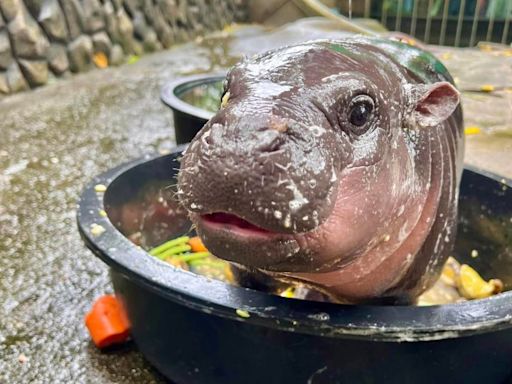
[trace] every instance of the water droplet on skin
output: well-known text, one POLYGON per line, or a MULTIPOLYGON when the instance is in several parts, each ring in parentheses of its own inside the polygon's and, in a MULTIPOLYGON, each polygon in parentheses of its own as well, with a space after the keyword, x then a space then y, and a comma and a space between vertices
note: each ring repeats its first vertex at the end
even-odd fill
POLYGON ((280 219, 282 218, 282 214, 281 211, 276 210, 275 212, 274 210, 274 217, 279 220, 280 219))
POLYGON ((309 219, 309 215, 308 217, 307 215, 302 218, 303 221, 307 221, 309 219))
POLYGON ((283 226, 286 228, 290 228, 291 226, 291 218, 290 214, 287 214, 283 223, 283 226))

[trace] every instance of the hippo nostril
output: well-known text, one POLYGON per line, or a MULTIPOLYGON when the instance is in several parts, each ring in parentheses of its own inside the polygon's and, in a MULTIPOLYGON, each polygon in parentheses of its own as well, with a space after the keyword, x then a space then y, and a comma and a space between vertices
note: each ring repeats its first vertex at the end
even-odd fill
POLYGON ((282 145, 284 142, 284 136, 276 130, 266 130, 259 133, 258 138, 258 144, 254 147, 258 152, 265 153, 275 152, 281 149, 282 145))
POLYGON ((285 133, 288 129, 288 121, 284 119, 280 119, 274 118, 270 121, 268 128, 272 130, 274 130, 281 133, 285 133))
POLYGON ((215 123, 210 128, 210 129, 205 131, 201 138, 201 140, 205 146, 210 146, 217 145, 221 143, 222 143, 223 128, 224 128, 221 124, 215 123))
POLYGON ((212 139, 209 132, 205 133, 202 139, 205 144, 209 146, 212 145, 212 139))

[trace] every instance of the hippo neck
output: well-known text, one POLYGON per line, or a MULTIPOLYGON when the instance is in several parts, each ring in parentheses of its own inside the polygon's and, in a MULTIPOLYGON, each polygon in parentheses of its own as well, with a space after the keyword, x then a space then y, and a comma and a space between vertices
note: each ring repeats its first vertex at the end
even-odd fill
POLYGON ((327 272, 313 273, 301 273, 271 274, 278 278, 283 276, 287 280, 295 280, 325 292, 327 286, 331 295, 335 291, 335 297, 359 301, 364 300, 369 297, 394 297, 394 292, 403 292, 405 286, 410 291, 409 299, 417 295, 430 286, 436 280, 441 268, 451 249, 456 229, 456 221, 458 173, 456 169, 463 169, 459 164, 461 159, 456 150, 461 144, 461 137, 457 122, 458 116, 453 116, 446 123, 432 129, 431 136, 423 138, 430 146, 429 151, 424 151, 423 155, 428 157, 416 159, 416 165, 423 168, 420 172, 428 172, 430 176, 422 209, 417 221, 408 235, 398 247, 386 253, 386 244, 378 246, 339 269, 327 272), (375 260, 382 260, 383 256, 387 261, 375 263, 375 260), (416 285, 409 287, 409 281, 414 281, 416 285), (396 275, 392 271, 400 271, 396 275))

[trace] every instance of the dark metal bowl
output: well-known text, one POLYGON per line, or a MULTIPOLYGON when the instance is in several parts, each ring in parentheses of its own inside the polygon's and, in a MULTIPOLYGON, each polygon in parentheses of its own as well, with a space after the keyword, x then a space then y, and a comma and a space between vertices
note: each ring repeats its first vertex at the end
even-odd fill
MULTIPOLYGON (((109 266, 116 294, 123 299, 132 325, 132 336, 141 351, 154 366, 175 383, 246 383, 334 384, 338 383, 501 383, 508 379, 512 370, 512 291, 486 299, 433 307, 343 305, 288 299, 215 281, 174 267, 150 256, 126 237, 142 226, 147 246, 151 246, 167 238, 183 234, 188 222, 166 186, 173 184, 173 169, 180 167, 177 159, 183 147, 170 154, 159 157, 149 156, 115 168, 95 178, 84 190, 78 210, 79 230, 87 246, 109 266), (90 229, 94 223, 106 228, 101 235, 93 236, 90 229), (170 202, 163 211, 153 202, 166 199, 170 202), (108 187, 104 194, 95 192, 94 186, 100 183, 108 187), (237 308, 249 311, 249 319, 237 316, 237 308), (108 212, 107 218, 98 214, 103 208, 108 212)), ((460 191, 459 232, 454 253, 459 260, 473 266, 486 278, 497 277, 503 280, 506 288, 512 287, 512 195, 511 182, 471 168, 465 168, 460 191), (472 248, 480 251, 477 259, 470 256, 472 248)))
MULTIPOLYGON (((220 73, 218 74, 199 75, 180 78, 165 85, 162 90, 161 95, 161 99, 166 105, 172 109, 174 121, 175 136, 177 144, 184 144, 190 142, 207 121, 213 116, 216 109, 211 107, 206 109, 200 105, 200 100, 187 100, 187 96, 195 92, 208 92, 208 88, 217 87, 223 83, 226 74, 220 73)), ((220 104, 220 94, 217 102, 220 104)))

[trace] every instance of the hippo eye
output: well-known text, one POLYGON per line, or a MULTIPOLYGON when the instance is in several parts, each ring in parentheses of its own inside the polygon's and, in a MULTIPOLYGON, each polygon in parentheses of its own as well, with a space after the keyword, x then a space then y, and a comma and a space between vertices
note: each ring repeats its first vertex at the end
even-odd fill
POLYGON ((349 121, 355 128, 356 133, 363 133, 362 129, 368 122, 371 119, 374 108, 374 103, 372 99, 368 96, 364 95, 360 95, 355 98, 352 102, 349 109, 348 116, 349 121))

